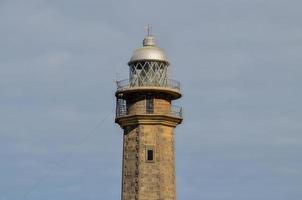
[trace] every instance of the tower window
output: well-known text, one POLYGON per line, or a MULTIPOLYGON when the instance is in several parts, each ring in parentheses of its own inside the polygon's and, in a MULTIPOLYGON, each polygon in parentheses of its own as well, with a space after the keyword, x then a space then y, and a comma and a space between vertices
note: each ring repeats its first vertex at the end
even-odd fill
POLYGON ((155 147, 152 145, 146 145, 145 150, 146 148, 146 162, 154 162, 155 160, 155 149, 154 151, 155 147))
POLYGON ((154 112, 154 99, 152 95, 147 95, 146 98, 146 113, 151 114, 154 112))
POLYGON ((154 154, 153 150, 147 150, 147 161, 153 161, 154 159, 154 154))

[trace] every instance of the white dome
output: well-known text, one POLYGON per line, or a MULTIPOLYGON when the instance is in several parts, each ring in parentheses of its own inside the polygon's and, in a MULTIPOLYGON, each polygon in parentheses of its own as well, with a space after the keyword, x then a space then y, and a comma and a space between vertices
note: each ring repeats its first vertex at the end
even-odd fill
POLYGON ((135 61, 152 60, 161 61, 169 63, 168 59, 165 53, 162 49, 155 46, 155 40, 154 36, 148 36, 144 39, 143 43, 143 47, 139 48, 134 51, 132 56, 129 62, 130 63, 137 62, 135 61))

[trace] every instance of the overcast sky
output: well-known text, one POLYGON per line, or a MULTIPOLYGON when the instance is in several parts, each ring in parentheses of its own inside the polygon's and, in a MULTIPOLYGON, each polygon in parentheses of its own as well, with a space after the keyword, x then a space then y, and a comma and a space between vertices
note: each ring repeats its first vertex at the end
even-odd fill
POLYGON ((114 122, 115 92, 115 79, 128 78, 128 61, 134 49, 140 46, 145 33, 144 26, 151 23, 159 46, 165 49, 171 61, 173 78, 181 81, 184 97, 175 103, 184 107, 184 123, 176 129, 177 187, 178 200, 302 200, 302 96, 301 92, 302 80, 302 0, 204 0, 170 1, 156 0, 150 1, 138 0, 118 1, 110 0, 0 0, 0 200, 81 200, 120 199, 121 181, 122 131, 114 122))

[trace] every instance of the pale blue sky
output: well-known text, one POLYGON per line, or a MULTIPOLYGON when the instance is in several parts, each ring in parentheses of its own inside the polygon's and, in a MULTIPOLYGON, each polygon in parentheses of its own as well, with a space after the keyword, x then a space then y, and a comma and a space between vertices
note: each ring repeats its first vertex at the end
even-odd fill
POLYGON ((181 81, 184 97, 175 103, 184 107, 184 123, 176 129, 177 175, 178 200, 302 200, 302 108, 301 103, 302 65, 302 2, 298 0, 237 0, 155 1, 133 0, 128 1, 74 0, 0 0, 0 192, 0 200, 83 200, 120 199, 121 175, 122 131, 114 122, 113 114, 101 124, 103 119, 115 108, 114 96, 116 71, 119 79, 127 78, 128 68, 126 64, 135 48, 139 47, 145 34, 144 25, 151 23, 158 45, 166 50, 172 64, 173 78, 181 81))

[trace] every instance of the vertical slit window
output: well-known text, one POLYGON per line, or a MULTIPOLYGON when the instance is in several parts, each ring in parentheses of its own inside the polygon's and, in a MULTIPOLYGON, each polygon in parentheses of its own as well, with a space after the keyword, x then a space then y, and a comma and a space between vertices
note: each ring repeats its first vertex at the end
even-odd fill
POLYGON ((148 114, 152 114, 154 111, 154 99, 152 95, 147 95, 146 98, 146 113, 148 114))

